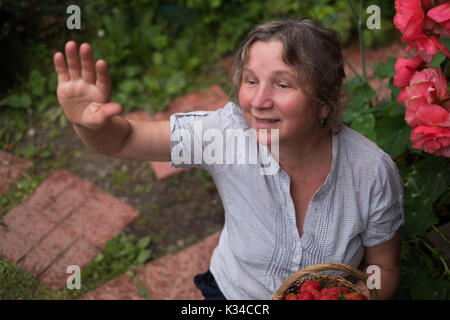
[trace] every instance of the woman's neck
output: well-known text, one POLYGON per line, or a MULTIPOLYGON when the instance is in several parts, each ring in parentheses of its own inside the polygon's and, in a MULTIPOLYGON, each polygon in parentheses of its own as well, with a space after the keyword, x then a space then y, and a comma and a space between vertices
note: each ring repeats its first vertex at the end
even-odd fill
POLYGON ((320 168, 330 168, 332 159, 332 136, 329 131, 321 130, 317 134, 293 141, 284 143, 280 142, 278 158, 280 166, 288 173, 299 172, 308 172, 313 173, 320 168))

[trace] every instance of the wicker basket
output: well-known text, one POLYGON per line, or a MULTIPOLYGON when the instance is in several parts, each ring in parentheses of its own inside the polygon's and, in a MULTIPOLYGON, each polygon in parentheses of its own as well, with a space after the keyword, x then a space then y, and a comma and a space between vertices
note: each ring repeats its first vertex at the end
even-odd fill
MULTIPOLYGON (((271 297, 272 300, 283 300, 285 295, 289 289, 300 286, 303 280, 307 276, 313 276, 317 279, 321 279, 325 283, 325 287, 342 287, 352 292, 363 293, 355 285, 342 277, 338 276, 333 276, 316 273, 316 272, 332 270, 344 272, 364 282, 365 283, 369 275, 348 265, 336 263, 324 263, 322 264, 316 264, 300 270, 296 272, 286 279, 276 292, 271 297)), ((376 300, 376 289, 370 290, 369 300, 376 300)))

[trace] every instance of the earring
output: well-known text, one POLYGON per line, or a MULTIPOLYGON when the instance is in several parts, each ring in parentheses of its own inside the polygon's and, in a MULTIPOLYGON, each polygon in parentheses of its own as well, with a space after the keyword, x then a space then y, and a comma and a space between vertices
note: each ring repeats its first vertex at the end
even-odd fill
POLYGON ((325 121, 325 118, 320 118, 320 125, 323 126, 325 121))

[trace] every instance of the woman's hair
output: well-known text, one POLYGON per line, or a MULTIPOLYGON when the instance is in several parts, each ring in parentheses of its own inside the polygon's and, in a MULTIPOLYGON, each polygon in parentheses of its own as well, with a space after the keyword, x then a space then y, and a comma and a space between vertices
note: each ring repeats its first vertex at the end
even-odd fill
POLYGON ((267 42, 273 40, 281 41, 283 45, 283 61, 297 72, 299 84, 305 89, 311 85, 313 92, 305 92, 311 94, 313 100, 317 102, 316 107, 325 106, 329 107, 329 113, 323 125, 336 134, 340 129, 341 118, 346 106, 348 94, 342 94, 343 79, 345 78, 344 65, 341 46, 338 35, 334 30, 325 28, 318 23, 308 19, 288 18, 269 22, 256 26, 241 43, 235 57, 230 76, 232 99, 237 102, 242 81, 242 70, 247 61, 251 45, 257 41, 267 42))

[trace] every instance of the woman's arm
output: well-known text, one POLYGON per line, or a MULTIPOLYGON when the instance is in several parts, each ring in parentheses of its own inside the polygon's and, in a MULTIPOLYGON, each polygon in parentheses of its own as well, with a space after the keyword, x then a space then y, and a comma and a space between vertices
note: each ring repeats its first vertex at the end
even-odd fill
MULTIPOLYGON (((399 231, 397 231, 394 237, 380 245, 372 247, 365 247, 364 266, 364 272, 366 272, 368 266, 375 265, 380 268, 380 289, 376 289, 377 299, 383 300, 392 298, 398 287, 400 276, 400 259, 399 255, 400 247, 400 238, 399 231)), ((358 281, 356 286, 364 292, 366 296, 369 296, 369 291, 366 284, 362 281, 358 281)))
POLYGON ((148 122, 128 120, 120 116, 122 108, 119 104, 109 102, 110 96, 110 78, 106 62, 102 60, 95 62, 91 47, 87 44, 82 44, 78 53, 76 42, 70 41, 65 45, 65 57, 61 52, 57 52, 54 57, 54 62, 58 77, 58 83, 57 94, 59 103, 65 114, 84 143, 98 153, 123 159, 139 160, 170 161, 170 121, 156 121, 148 122))

